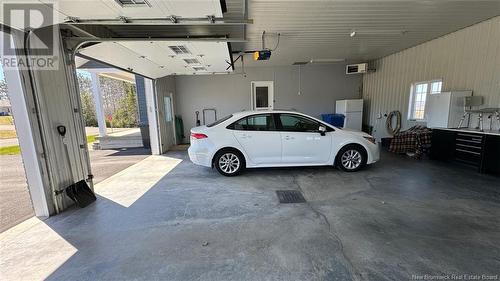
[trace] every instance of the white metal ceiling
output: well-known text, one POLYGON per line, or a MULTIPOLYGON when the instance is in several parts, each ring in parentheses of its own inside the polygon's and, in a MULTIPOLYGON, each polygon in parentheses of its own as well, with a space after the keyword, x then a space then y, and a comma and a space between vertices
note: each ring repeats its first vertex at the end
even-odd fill
POLYGON ((261 35, 264 30, 270 35, 266 37, 266 47, 273 48, 276 42, 272 32, 281 33, 279 48, 273 53, 270 61, 245 63, 257 66, 262 65, 289 65, 297 61, 308 61, 312 59, 345 59, 349 61, 362 61, 378 58, 424 42, 495 16, 500 15, 500 1, 464 0, 325 0, 315 1, 292 0, 251 0, 249 7, 249 18, 254 19, 254 24, 248 25, 247 34, 248 43, 243 46, 248 50, 261 48, 261 35), (357 33, 353 38, 349 37, 352 30, 357 33))
MULTIPOLYGON (((261 49, 261 33, 266 30, 266 47, 272 48, 277 44, 275 32, 281 34, 279 46, 269 61, 253 62, 247 58, 246 65, 260 66, 267 65, 289 65, 299 61, 340 59, 350 62, 355 62, 375 59, 416 45, 490 18, 500 15, 500 0, 248 0, 248 17, 255 22, 247 26, 246 35, 247 43, 233 43, 233 50, 252 50, 261 49), (349 34, 353 31, 357 32, 353 38, 349 34)), ((84 19, 115 18, 122 16, 134 18, 151 18, 175 16, 186 17, 205 17, 210 14, 221 18, 222 12, 219 0, 148 0, 152 7, 124 8, 117 4, 115 0, 57 0, 57 8, 61 21, 69 16, 84 19)), ((84 52, 91 53, 91 48, 102 49, 99 59, 111 57, 123 49, 121 56, 128 59, 122 64, 138 70, 147 60, 137 58, 143 55, 151 60, 149 64, 158 68, 153 71, 154 75, 168 73, 183 73, 176 67, 160 71, 160 66, 169 63, 162 58, 162 53, 155 49, 151 50, 147 46, 157 48, 156 43, 151 46, 144 42, 138 43, 141 47, 119 43, 104 43, 88 48, 84 52), (111 44, 119 44, 112 53, 102 48, 111 44)), ((223 16, 228 18, 240 16, 245 10, 245 0, 226 0, 227 12, 223 16)), ((220 43, 221 50, 215 52, 221 56, 214 58, 221 65, 212 71, 219 72, 227 67, 221 67, 228 58, 226 44, 220 43)), ((115 25, 128 33, 141 34, 142 27, 134 27, 126 25, 115 25)), ((206 25, 197 27, 197 30, 216 33, 206 25)), ((181 61, 170 64, 180 66, 181 61)), ((210 52, 204 51, 208 59, 210 52)), ((193 32, 186 28, 185 33, 193 32)), ((206 63, 212 65, 217 63, 206 63)))

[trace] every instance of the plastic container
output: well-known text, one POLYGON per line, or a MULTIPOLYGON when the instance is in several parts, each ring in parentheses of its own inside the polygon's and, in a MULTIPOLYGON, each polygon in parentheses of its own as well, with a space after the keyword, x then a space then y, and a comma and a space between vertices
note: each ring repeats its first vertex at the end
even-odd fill
POLYGON ((323 121, 334 126, 339 127, 343 127, 344 121, 345 116, 342 114, 321 114, 321 117, 323 121))

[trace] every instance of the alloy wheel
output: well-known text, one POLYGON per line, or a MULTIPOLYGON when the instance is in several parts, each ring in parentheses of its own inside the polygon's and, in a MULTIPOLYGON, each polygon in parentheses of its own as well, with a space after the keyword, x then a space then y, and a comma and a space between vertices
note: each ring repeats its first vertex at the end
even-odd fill
POLYGON ((224 173, 231 174, 239 170, 240 164, 240 160, 236 154, 232 153, 228 152, 228 153, 223 154, 219 159, 218 163, 219 167, 224 173))
POLYGON ((356 150, 350 150, 345 151, 342 155, 341 160, 341 162, 342 166, 347 169, 352 170, 357 168, 361 165, 362 161, 362 157, 360 152, 356 150))

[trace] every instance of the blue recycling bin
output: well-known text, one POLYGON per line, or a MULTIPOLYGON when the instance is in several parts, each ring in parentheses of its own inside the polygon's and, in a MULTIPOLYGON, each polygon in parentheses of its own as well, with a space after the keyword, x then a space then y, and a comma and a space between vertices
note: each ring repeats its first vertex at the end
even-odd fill
POLYGON ((323 121, 334 126, 339 127, 343 127, 344 121, 345 116, 342 114, 321 114, 321 117, 323 121))

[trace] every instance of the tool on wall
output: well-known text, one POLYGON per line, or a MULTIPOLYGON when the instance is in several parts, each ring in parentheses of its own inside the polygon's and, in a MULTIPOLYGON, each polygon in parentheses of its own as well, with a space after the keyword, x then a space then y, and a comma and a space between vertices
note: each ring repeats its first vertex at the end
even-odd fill
MULTIPOLYGON (((82 208, 87 206, 96 200, 96 197, 94 193, 90 188, 85 180, 80 180, 79 182, 73 183, 61 190, 55 191, 56 195, 62 194, 65 190, 67 196, 74 201, 76 205, 82 208)), ((57 126, 57 130, 62 139, 68 164, 71 178, 71 182, 75 181, 74 180, 73 170, 72 170, 66 138, 66 133, 67 131, 64 125, 57 126)))
POLYGON ((203 124, 206 125, 206 112, 213 112, 214 114, 214 121, 218 120, 217 119, 217 112, 215 108, 205 108, 207 109, 203 109, 203 124))
POLYGON ((195 111, 196 119, 196 126, 200 126, 201 124, 199 117, 199 111, 195 111))

